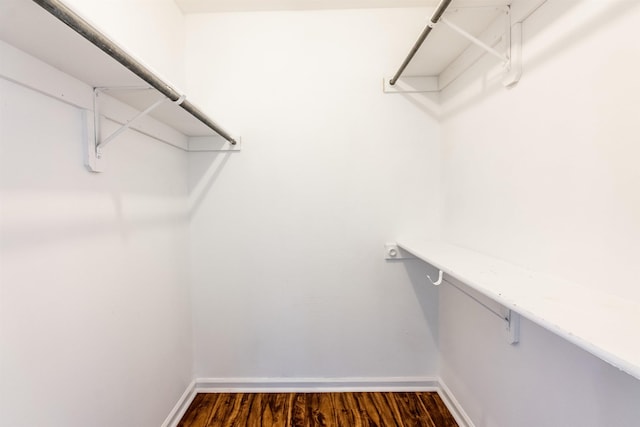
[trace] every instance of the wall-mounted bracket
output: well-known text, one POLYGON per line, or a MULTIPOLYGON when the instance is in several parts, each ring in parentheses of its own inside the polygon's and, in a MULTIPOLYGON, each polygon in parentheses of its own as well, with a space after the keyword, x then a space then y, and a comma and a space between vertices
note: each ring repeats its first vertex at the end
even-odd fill
POLYGON ((105 147, 127 130, 132 129, 184 151, 191 152, 215 152, 219 151, 236 152, 241 150, 242 144, 240 137, 233 138, 234 144, 220 135, 200 136, 187 136, 156 121, 153 116, 142 120, 159 107, 167 103, 173 103, 179 106, 185 99, 184 95, 174 102, 167 97, 162 95, 158 96, 153 88, 147 87, 121 87, 105 88, 101 87, 93 89, 93 111, 86 109, 84 114, 85 130, 85 163, 91 172, 103 172, 105 168, 105 147), (149 105, 141 111, 137 108, 131 108, 118 101, 117 97, 107 96, 109 92, 131 92, 151 91, 148 95, 140 94, 135 96, 138 101, 136 105, 149 105), (112 131, 109 135, 105 135, 105 120, 120 124, 118 128, 112 131), (172 135, 165 139, 164 135, 172 135))
POLYGON ((508 336, 508 342, 513 345, 519 343, 520 333, 520 315, 512 310, 509 310, 505 319, 506 325, 506 329, 508 336))
MULTIPOLYGON (((137 122, 141 118, 146 116, 158 107, 170 99, 164 96, 123 124, 116 130, 108 136, 104 138, 102 136, 102 123, 103 115, 101 114, 100 101, 101 94, 106 91, 115 88, 94 88, 93 93, 93 114, 85 114, 85 122, 87 131, 85 136, 86 146, 86 163, 90 170, 94 172, 104 172, 104 148, 111 142, 137 122)), ((153 90, 149 87, 128 87, 121 90, 153 90)), ((184 101, 185 97, 183 96, 174 102, 179 105, 184 101)))
POLYGON ((522 75, 522 22, 513 25, 508 33, 509 37, 506 41, 510 47, 510 54, 509 61, 503 80, 503 84, 505 87, 509 87, 517 83, 520 79, 522 75))
MULTIPOLYGON (((472 35, 449 20, 443 17, 441 21, 442 22, 454 31, 468 40, 472 43, 479 47, 483 49, 494 56, 498 59, 504 64, 508 63, 509 59, 509 46, 507 46, 507 53, 502 53, 495 49, 493 47, 472 35)), ((508 38, 509 30, 507 27, 505 33, 508 38)), ((508 13, 508 7, 507 9, 507 15, 508 13)))

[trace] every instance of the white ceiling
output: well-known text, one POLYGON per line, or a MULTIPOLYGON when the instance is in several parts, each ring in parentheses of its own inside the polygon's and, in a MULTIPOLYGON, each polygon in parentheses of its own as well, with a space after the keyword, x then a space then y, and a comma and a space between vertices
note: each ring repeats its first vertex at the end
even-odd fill
MULTIPOLYGON (((434 6, 438 4, 439 0, 174 0, 184 13, 256 11, 283 10, 303 10, 336 9, 381 8, 415 7, 434 6)), ((502 5, 509 4, 511 0, 454 0, 452 6, 502 5)))

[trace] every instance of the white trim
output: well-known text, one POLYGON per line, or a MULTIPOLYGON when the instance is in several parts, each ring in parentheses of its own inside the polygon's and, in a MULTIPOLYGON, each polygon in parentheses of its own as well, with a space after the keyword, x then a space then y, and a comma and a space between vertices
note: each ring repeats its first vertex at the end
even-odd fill
POLYGON ((464 410, 451 391, 440 377, 438 380, 439 387, 437 391, 449 411, 460 427, 475 427, 474 423, 464 410))
POLYGON ((194 380, 189 384, 184 392, 161 426, 162 427, 176 427, 186 412, 195 397, 197 393, 196 388, 196 381, 194 380))
POLYGON ((186 412, 197 393, 223 393, 227 392, 246 393, 303 392, 395 392, 418 391, 437 392, 460 427, 476 427, 451 391, 446 385, 441 378, 431 377, 386 377, 376 378, 371 378, 197 378, 189 385, 161 427, 176 427, 186 412))
POLYGON ((381 378, 199 378, 195 380, 195 385, 196 392, 243 392, 247 393, 292 392, 343 392, 350 391, 354 392, 379 391, 391 392, 408 391, 437 391, 440 386, 436 377, 383 377, 381 378))

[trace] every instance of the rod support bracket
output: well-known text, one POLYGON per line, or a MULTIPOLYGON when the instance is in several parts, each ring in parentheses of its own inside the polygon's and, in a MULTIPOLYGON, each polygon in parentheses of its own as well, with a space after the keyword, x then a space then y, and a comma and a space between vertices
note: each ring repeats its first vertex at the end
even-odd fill
POLYGON ((508 44, 509 54, 509 62, 505 65, 506 72, 503 78, 502 82, 505 87, 510 87, 516 84, 520 80, 523 71, 522 60, 522 23, 511 24, 505 40, 506 44, 508 44))
POLYGON ((403 249, 396 243, 392 242, 388 243, 385 243, 384 247, 385 249, 385 259, 390 261, 399 260, 418 259, 414 255, 407 251, 403 249))
MULTIPOLYGON (((122 133, 129 129, 138 120, 146 116, 169 99, 164 96, 126 122, 121 124, 119 128, 106 137, 103 137, 102 124, 104 118, 101 113, 100 98, 105 91, 112 90, 151 90, 151 87, 101 88, 103 87, 97 87, 93 89, 93 114, 87 111, 84 115, 86 133, 85 138, 86 143, 85 154, 85 162, 90 171, 95 172, 104 172, 104 147, 115 139, 122 133)), ((183 94, 178 100, 174 101, 178 105, 184 101, 185 97, 183 94)))
POLYGON ((520 338, 520 315, 512 310, 508 310, 507 314, 505 318, 506 326, 507 337, 509 344, 514 345, 518 343, 520 338))

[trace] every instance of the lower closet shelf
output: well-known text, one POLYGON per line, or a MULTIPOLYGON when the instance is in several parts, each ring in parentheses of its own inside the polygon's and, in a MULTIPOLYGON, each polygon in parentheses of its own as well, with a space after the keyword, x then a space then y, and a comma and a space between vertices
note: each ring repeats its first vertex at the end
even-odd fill
POLYGON ((637 335, 640 324, 640 304, 612 295, 524 269, 495 258, 447 243, 413 240, 409 238, 397 240, 398 246, 486 296, 573 343, 636 378, 640 379, 640 340, 637 335))

